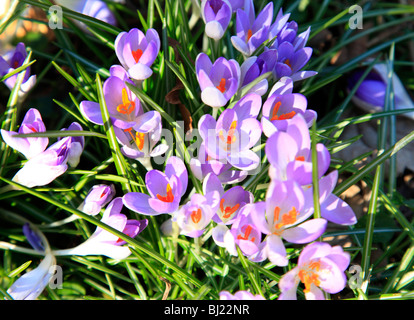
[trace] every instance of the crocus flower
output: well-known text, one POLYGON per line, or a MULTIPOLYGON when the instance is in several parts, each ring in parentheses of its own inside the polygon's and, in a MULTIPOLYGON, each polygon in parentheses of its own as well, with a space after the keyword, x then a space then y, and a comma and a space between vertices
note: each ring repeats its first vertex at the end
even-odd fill
MULTIPOLYGON (((97 227, 94 233, 84 242, 73 248, 53 251, 55 255, 79 255, 83 256, 88 255, 104 255, 114 259, 122 260, 129 256, 131 252, 129 248, 122 245, 126 242, 113 234, 99 227, 97 227)), ((132 238, 136 237, 141 232, 145 229, 148 224, 148 219, 138 220, 127 219, 127 216, 121 213, 123 206, 122 197, 118 197, 113 199, 106 209, 100 222, 102 222, 132 238)))
POLYGON ((156 30, 151 28, 147 30, 146 34, 137 28, 133 28, 127 32, 121 32, 117 37, 115 41, 115 51, 118 58, 123 67, 127 70, 129 76, 133 79, 139 81, 143 81, 151 76, 153 72, 151 68, 160 50, 160 41, 159 36, 156 30))
POLYGON ((328 293, 334 294, 339 292, 345 288, 347 279, 344 271, 348 268, 350 261, 350 255, 339 246, 330 247, 329 243, 315 242, 306 246, 302 251, 299 257, 297 266, 285 274, 281 279, 279 283, 281 294, 278 300, 297 300, 296 294, 299 283, 302 282, 305 287, 304 291, 306 299, 311 300, 324 300, 323 290, 328 293))
POLYGON ((36 230, 35 231, 29 223, 25 223, 23 226, 23 232, 27 239, 34 249, 40 253, 45 255, 44 258, 36 268, 26 273, 14 282, 7 292, 14 300, 35 300, 43 291, 51 280, 55 272, 56 264, 56 260, 45 237, 40 237, 36 230))
POLYGON ((41 114, 37 109, 31 108, 27 112, 19 128, 18 132, 8 131, 1 129, 1 134, 3 139, 10 147, 23 154, 26 159, 30 159, 36 156, 45 150, 48 144, 49 140, 47 137, 39 137, 17 138, 12 137, 17 134, 25 134, 32 133, 45 132, 46 130, 45 126, 42 120, 41 114))
POLYGON ((280 266, 286 266, 288 262, 286 255, 286 250, 284 245, 282 239, 292 243, 301 244, 313 241, 323 234, 326 228, 327 222, 324 218, 307 220, 314 212, 305 200, 305 195, 301 186, 294 181, 280 181, 276 180, 271 183, 267 192, 265 202, 258 202, 248 207, 251 211, 252 220, 254 224, 262 233, 267 235, 263 247, 264 253, 273 264, 280 266))
POLYGON ((302 115, 306 122, 308 127, 311 127, 315 120, 316 120, 317 114, 314 110, 307 109, 307 100, 304 95, 297 93, 292 93, 293 87, 293 82, 291 78, 287 77, 283 77, 274 85, 263 105, 262 116, 261 122, 264 134, 269 138, 275 131, 285 131, 291 119, 298 114, 302 115))
POLYGON ((51 280, 54 274, 54 268, 56 264, 56 260, 53 254, 48 253, 41 262, 36 268, 26 273, 14 282, 7 292, 14 300, 35 300, 43 291, 51 280))
POLYGON ((228 60, 222 57, 218 58, 213 64, 208 56, 204 53, 200 53, 197 57, 195 62, 197 79, 199 83, 201 91, 201 98, 204 104, 214 107, 222 107, 232 98, 239 88, 240 70, 239 64, 233 59, 228 60))
MULTIPOLYGON (((365 78, 360 85, 351 100, 360 108, 367 112, 378 112, 383 111, 385 102, 388 79, 388 72, 386 64, 380 63, 374 65, 372 70, 365 78)), ((394 94, 394 109, 405 109, 414 108, 414 104, 395 71, 392 76, 392 83, 394 94)), ((358 70, 353 72, 348 79, 348 90, 352 90, 361 77, 364 72, 363 70, 358 70)), ((407 112, 402 115, 414 120, 414 112, 407 112)))
POLYGON ((181 159, 172 155, 166 162, 165 173, 155 169, 147 172, 145 180, 149 195, 143 193, 133 192, 129 192, 123 196, 123 201, 126 207, 136 212, 147 215, 157 215, 165 213, 174 213, 178 208, 181 198, 184 194, 187 188, 188 180, 188 174, 185 165, 181 159))
POLYGON ((68 154, 70 147, 71 137, 67 137, 58 141, 49 147, 43 152, 27 161, 24 165, 15 175, 12 180, 18 183, 30 188, 38 186, 43 186, 48 184, 64 173, 67 169, 68 154))
POLYGON ((244 180, 247 176, 249 172, 242 170, 234 170, 231 164, 227 163, 227 161, 219 160, 210 157, 206 152, 204 143, 201 143, 198 152, 197 158, 191 158, 190 162, 190 166, 191 170, 194 175, 198 180, 203 181, 209 173, 211 173, 217 176, 221 183, 226 184, 232 184, 240 182, 244 180))
POLYGON ((190 201, 183 205, 174 215, 172 221, 177 223, 181 234, 194 238, 199 237, 204 233, 205 229, 212 220, 212 216, 214 215, 214 211, 211 204, 218 201, 218 194, 211 193, 205 196, 196 193, 192 195, 190 201), (208 199, 211 197, 215 197, 217 199, 208 199))
POLYGON ((261 102, 261 97, 256 94, 252 93, 242 98, 233 108, 224 110, 216 121, 211 115, 207 114, 201 117, 198 124, 200 134, 205 144, 207 154, 211 157, 218 160, 225 160, 237 169, 248 171, 257 168, 260 162, 259 156, 250 149, 259 141, 262 132, 260 122, 255 118, 260 110, 261 102))
POLYGON ((226 0, 203 0, 201 4, 201 11, 202 17, 205 23, 205 32, 207 36, 216 40, 220 40, 223 36, 229 24, 230 20, 232 16, 232 8, 230 3, 226 0))
MULTIPOLYGON (((98 0, 57 0, 54 2, 58 5, 63 6, 69 9, 97 19, 105 22, 112 25, 116 25, 117 23, 115 16, 104 1, 98 0)), ((76 20, 75 19, 75 23, 79 24, 82 28, 82 29, 87 30, 86 26, 82 23, 76 20)))
POLYGON ((153 169, 150 161, 150 157, 155 157, 163 154, 168 150, 168 145, 162 144, 156 145, 159 141, 161 137, 162 129, 161 115, 155 111, 151 111, 146 113, 134 127, 126 129, 121 129, 117 127, 114 127, 114 131, 118 141, 121 145, 121 152, 128 157, 139 161, 149 170, 153 169))
MULTIPOLYGON (((319 201, 320 205, 321 217, 333 223, 344 225, 353 225, 357 223, 357 219, 355 214, 351 207, 344 201, 335 195, 333 191, 336 185, 338 178, 338 171, 334 170, 319 180, 319 201)), ((313 201, 313 189, 312 185, 305 187, 305 196, 308 202, 310 202, 309 206, 313 209, 314 208, 313 201)))
MULTIPOLYGON (((27 56, 26 48, 24 43, 21 42, 16 45, 15 50, 8 53, 4 58, 0 56, 0 77, 2 77, 18 68, 22 66, 27 56)), ((25 74, 20 90, 19 95, 27 93, 34 85, 36 81, 36 75, 30 76, 30 67, 28 67, 25 74)), ((7 87, 11 90, 13 89, 17 80, 18 74, 16 74, 4 81, 7 87)))
POLYGON ((265 300, 265 298, 263 296, 259 295, 253 295, 251 292, 247 291, 242 291, 242 290, 235 292, 237 293, 232 294, 228 291, 224 290, 219 293, 220 300, 265 300))
MULTIPOLYGON (((69 144, 70 144, 68 155, 68 161, 67 161, 70 166, 74 168, 75 167, 79 164, 81 155, 84 149, 85 141, 84 136, 69 136, 70 140, 69 144)), ((63 127, 62 131, 68 131, 72 130, 77 131, 81 131, 83 130, 80 124, 76 122, 73 122, 67 129, 63 127)), ((62 138, 57 139, 61 141, 62 138)))
MULTIPOLYGON (((110 68, 110 77, 103 83, 103 92, 110 118, 114 126, 123 129, 129 129, 140 123, 146 122, 150 118, 154 116, 153 113, 156 111, 150 111, 150 113, 144 113, 141 106, 140 100, 131 91, 126 84, 126 82, 133 84, 126 72, 121 66, 115 65, 110 68)), ((103 125, 103 120, 99 103, 90 101, 82 101, 80 104, 80 110, 83 116, 91 122, 99 125, 103 125)))
POLYGON ((215 213, 212 218, 216 223, 228 225, 233 223, 237 216, 239 212, 245 204, 253 202, 254 197, 252 193, 248 191, 244 190, 243 186, 235 186, 225 191, 222 184, 217 176, 210 172, 206 177, 203 182, 203 190, 205 194, 209 194, 211 192, 217 192, 219 198, 219 202, 215 209, 215 213))
POLYGON ((115 194, 115 187, 112 185, 98 184, 100 185, 94 185, 90 190, 82 203, 78 209, 81 211, 90 215, 95 215, 99 213, 102 208, 112 200, 115 194))
MULTIPOLYGON (((265 150, 268 160, 271 165, 269 170, 269 174, 272 179, 283 180, 290 180, 298 182, 301 186, 312 184, 312 167, 311 144, 309 130, 306 122, 302 116, 298 114, 289 121, 286 131, 278 131, 269 137, 266 143, 265 150)), ((318 167, 318 178, 322 177, 328 169, 330 164, 330 153, 323 144, 319 143, 315 145, 318 158, 317 169, 318 167)))
POLYGON ((261 11, 256 18, 253 0, 249 0, 245 2, 244 10, 238 9, 236 15, 236 36, 231 36, 231 41, 234 47, 246 57, 251 56, 254 52, 262 43, 268 39, 269 31, 273 17, 273 2, 268 3, 262 11, 261 11))

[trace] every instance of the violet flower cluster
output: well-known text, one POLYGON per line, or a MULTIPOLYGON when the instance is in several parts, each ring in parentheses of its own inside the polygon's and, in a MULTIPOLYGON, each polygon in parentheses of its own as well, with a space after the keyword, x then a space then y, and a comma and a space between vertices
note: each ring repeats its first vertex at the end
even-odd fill
MULTIPOLYGON (((321 143, 316 144, 317 163, 313 162, 309 129, 317 119, 316 111, 308 109, 308 101, 304 95, 294 92, 294 82, 314 76, 317 72, 302 70, 312 55, 312 49, 306 46, 310 29, 298 35, 298 24, 280 10, 274 18, 272 1, 256 15, 253 1, 203 0, 201 6, 206 35, 218 41, 223 37, 234 13, 236 34, 231 37, 231 43, 245 60, 241 65, 234 59, 219 57, 214 61, 204 52, 198 54, 195 63, 195 73, 199 84, 201 102, 213 108, 213 115, 203 114, 197 124, 202 142, 197 157, 186 163, 177 155, 169 156, 163 169, 152 169, 150 158, 166 153, 168 146, 160 143, 162 120, 158 111, 145 111, 142 103, 130 87, 138 87, 153 74, 152 66, 160 51, 160 39, 156 30, 148 29, 145 33, 136 28, 118 34, 114 44, 119 63, 110 67, 110 75, 103 84, 103 92, 111 123, 124 156, 141 162, 147 170, 143 192, 130 192, 114 198, 115 190, 110 186, 96 184, 78 208, 89 215, 97 215, 106 206, 101 222, 133 238, 147 227, 148 219, 132 220, 122 213, 124 207, 141 215, 150 216, 169 215, 162 226, 163 234, 212 240, 232 256, 242 255, 253 262, 267 261, 278 267, 286 267, 290 263, 286 248, 293 245, 304 245, 296 266, 284 275, 279 284, 281 292, 280 299, 295 299, 299 283, 303 283, 306 299, 324 299, 323 291, 334 294, 344 288, 346 278, 344 272, 350 261, 349 255, 341 248, 317 241, 325 232, 328 222, 344 225, 356 224, 355 214, 347 204, 333 193, 338 177, 338 171, 329 171, 331 159, 328 149, 321 143), (251 178, 265 161, 269 166, 267 191, 262 199, 256 199, 250 188, 251 178), (319 191, 318 204, 314 203, 314 186, 317 182, 319 191), (195 181, 201 184, 201 190, 193 189, 195 181), (320 206, 320 216, 316 216, 315 205, 320 206), (316 169, 317 181, 312 176, 316 169)), ((12 180, 30 187, 48 184, 67 170, 68 166, 77 167, 85 143, 84 138, 72 136, 62 138, 47 148, 48 138, 13 138, 16 133, 46 132, 45 126, 37 109, 29 109, 18 132, 1 131, 4 141, 28 160, 12 180)), ((50 251, 44 263, 48 265, 59 255, 104 255, 116 259, 125 259, 131 252, 122 239, 98 226, 89 239, 74 248, 50 251)), ((100 103, 94 101, 82 101, 79 106, 82 116, 95 125, 104 126, 100 103)), ((220 299, 263 299, 248 292, 240 291, 233 295, 226 291, 220 293, 220 299)), ((66 130, 83 130, 78 123, 72 123, 66 130)))

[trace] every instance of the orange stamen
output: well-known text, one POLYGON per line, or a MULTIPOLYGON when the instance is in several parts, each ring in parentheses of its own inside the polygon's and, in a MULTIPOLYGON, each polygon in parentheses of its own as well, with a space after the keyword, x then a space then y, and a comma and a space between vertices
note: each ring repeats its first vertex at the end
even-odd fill
MULTIPOLYGON (((283 214, 282 217, 282 221, 276 224, 275 225, 275 229, 278 230, 282 228, 282 227, 286 225, 293 224, 297 219, 297 214, 298 214, 295 208, 296 207, 292 207, 292 211, 291 209, 287 214, 283 214)), ((277 220, 279 220, 278 218, 277 220)))
POLYGON ((313 262, 305 269, 301 269, 298 273, 299 278, 304 285, 305 285, 305 289, 303 291, 306 293, 310 291, 312 283, 318 286, 320 285, 320 281, 318 275, 319 274, 314 273, 314 270, 319 271, 320 267, 320 262, 313 262))
POLYGON ((143 53, 144 52, 140 49, 136 49, 138 50, 132 51, 132 55, 136 63, 138 63, 143 53))
MULTIPOLYGON (((249 224, 245 229, 245 231, 243 232, 245 232, 244 236, 240 235, 238 235, 237 239, 240 240, 249 240, 249 237, 252 230, 252 228, 249 224)), ((255 239, 255 238, 254 236, 252 239, 250 239, 253 243, 255 239)))
POLYGON ((298 156, 294 158, 296 159, 294 160, 301 161, 305 161, 305 157, 303 156, 298 156))
POLYGON ((139 150, 141 151, 143 149, 145 141, 145 133, 137 132, 136 133, 136 144, 139 150))
POLYGON ((202 215, 202 212, 200 208, 196 211, 192 211, 191 216, 191 218, 194 223, 198 223, 201 219, 202 215))
POLYGON ((252 30, 250 28, 247 33, 247 41, 249 41, 253 34, 252 30))
POLYGON ((234 136, 235 131, 237 126, 237 120, 233 120, 235 121, 232 121, 230 128, 228 131, 227 139, 225 139, 223 134, 223 130, 220 130, 219 134, 219 138, 224 142, 225 142, 229 145, 235 142, 236 140, 236 136, 234 136))
POLYGON ((278 120, 285 120, 293 118, 294 115, 295 117, 296 112, 294 111, 289 112, 289 113, 278 115, 278 112, 281 105, 281 101, 279 101, 274 105, 272 113, 271 121, 278 120))
POLYGON ((225 78, 221 78, 219 85, 217 87, 218 90, 219 88, 220 92, 224 93, 226 90, 225 86, 226 84, 226 80, 225 78))
POLYGON ((291 69, 292 67, 289 59, 286 59, 284 62, 284 64, 288 65, 291 69))
POLYGON ((125 88, 123 88, 122 91, 122 104, 119 104, 117 107, 117 111, 122 114, 129 114, 133 112, 135 108, 135 102, 131 101, 129 101, 128 94, 125 88))
POLYGON ((240 204, 236 204, 236 205, 232 207, 228 206, 229 207, 224 208, 224 199, 221 199, 220 204, 220 208, 223 213, 224 213, 222 217, 226 219, 231 217, 233 213, 235 213, 238 209, 240 206, 240 204))
POLYGON ((156 195, 158 199, 164 202, 166 202, 170 203, 174 201, 174 195, 172 194, 172 190, 170 184, 167 184, 166 191, 167 195, 166 196, 162 196, 158 194, 156 195))

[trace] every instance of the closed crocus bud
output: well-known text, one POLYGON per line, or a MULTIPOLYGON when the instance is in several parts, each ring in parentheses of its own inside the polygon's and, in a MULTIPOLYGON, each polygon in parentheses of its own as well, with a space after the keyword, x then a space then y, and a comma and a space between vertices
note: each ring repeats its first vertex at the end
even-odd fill
POLYGON ((199 83, 201 91, 201 100, 207 105, 213 107, 222 107, 232 98, 239 88, 240 74, 240 65, 233 59, 228 60, 222 57, 218 58, 213 64, 209 57, 204 53, 200 53, 196 59, 196 71, 197 79, 199 83))
POLYGON ((1 134, 4 141, 12 148, 21 153, 28 159, 30 159, 36 156, 45 150, 48 144, 49 140, 47 137, 38 137, 18 138, 13 136, 17 134, 24 134, 44 132, 47 131, 44 124, 40 113, 37 109, 31 108, 27 112, 19 128, 18 132, 8 131, 1 129, 1 134))
POLYGON ((18 183, 30 188, 38 186, 43 186, 48 184, 64 173, 68 168, 67 164, 70 145, 70 137, 68 137, 58 141, 43 152, 26 162, 22 168, 15 175, 12 180, 18 183))
POLYGON ((107 186, 109 185, 99 184, 101 185, 96 185, 92 187, 85 199, 78 209, 90 215, 94 215, 98 214, 103 207, 112 200, 115 194, 115 188, 113 185, 107 186))
POLYGON ((142 81, 150 77, 153 73, 151 67, 158 55, 160 48, 160 39, 156 30, 149 28, 145 34, 137 28, 134 28, 127 32, 121 32, 117 37, 115 41, 115 51, 118 58, 123 67, 126 69, 131 78, 138 81, 142 81))
MULTIPOLYGON (((370 73, 367 75, 358 88, 355 94, 352 98, 352 101, 360 108, 367 112, 378 112, 383 111, 385 103, 386 94, 388 79, 388 72, 386 64, 375 64, 370 73)), ((405 109, 414 108, 414 104, 404 87, 401 81, 396 73, 393 73, 392 80, 392 88, 394 92, 394 109, 405 109)), ((348 90, 352 90, 364 72, 363 70, 356 70, 348 79, 348 90)), ((401 115, 414 120, 414 112, 408 112, 401 115)))
MULTIPOLYGON (((26 48, 24 43, 21 42, 16 45, 15 49, 7 54, 3 57, 0 57, 0 78, 7 74, 22 66, 27 56, 26 48)), ((30 76, 30 67, 27 67, 25 75, 23 81, 21 85, 19 94, 20 96, 28 92, 34 85, 36 81, 36 75, 30 76)), ((18 74, 16 74, 3 81, 9 89, 12 90, 17 80, 18 74)))
POLYGON ((205 23, 205 32, 207 36, 215 40, 220 40, 223 36, 229 24, 230 20, 232 16, 232 8, 230 3, 226 0, 203 0, 201 6, 201 11, 203 19, 205 23))

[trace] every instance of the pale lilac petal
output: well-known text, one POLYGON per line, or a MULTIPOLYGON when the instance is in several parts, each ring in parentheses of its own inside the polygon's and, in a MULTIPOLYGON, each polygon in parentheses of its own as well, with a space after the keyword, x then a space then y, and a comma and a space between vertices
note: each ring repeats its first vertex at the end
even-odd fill
POLYGON ((269 260, 270 261, 277 266, 284 267, 282 266, 287 266, 288 262, 288 260, 286 254, 286 250, 284 244, 282 240, 279 236, 275 235, 271 235, 267 237, 266 242, 267 255, 269 260))
POLYGON ((131 192, 124 195, 122 201, 123 199, 123 204, 129 209, 136 212, 147 215, 158 215, 159 213, 150 207, 148 200, 150 199, 150 196, 148 195, 136 192, 131 192))
POLYGON ((153 72, 151 68, 141 63, 137 63, 132 66, 132 67, 128 69, 128 73, 131 78, 137 80, 144 80, 148 78, 152 75, 153 72))
POLYGON ((308 243, 315 240, 325 232, 327 224, 327 221, 324 219, 311 219, 297 226, 283 231, 283 237, 286 241, 298 244, 308 243))
POLYGON ((204 104, 205 104, 212 107, 220 107, 225 106, 228 101, 224 95, 220 90, 215 87, 208 87, 203 90, 201 94, 201 98, 204 104))
POLYGON ((83 117, 85 118, 91 122, 98 125, 103 125, 103 120, 101 111, 99 103, 94 102, 90 101, 82 101, 80 104, 80 111, 83 117))
POLYGON ((321 204, 321 216, 331 222, 343 225, 353 225, 357 223, 357 219, 353 210, 348 204, 338 197, 332 194, 321 204))

